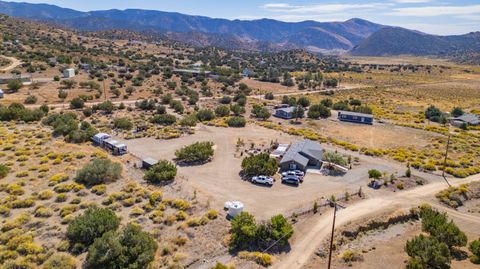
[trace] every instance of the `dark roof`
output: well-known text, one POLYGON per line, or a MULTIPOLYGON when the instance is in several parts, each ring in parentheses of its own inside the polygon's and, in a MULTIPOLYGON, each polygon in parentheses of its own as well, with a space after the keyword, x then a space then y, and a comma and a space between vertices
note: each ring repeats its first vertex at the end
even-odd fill
POLYGON ((453 120, 460 121, 468 123, 472 125, 479 125, 480 123, 480 116, 475 114, 468 113, 466 114, 462 114, 464 115, 454 118, 453 119, 453 120))
POLYGON ((294 161, 305 166, 308 164, 309 160, 307 157, 314 159, 321 160, 323 153, 323 149, 319 143, 311 140, 305 139, 305 140, 297 142, 291 145, 283 157, 280 163, 291 162, 289 161, 294 161))
POLYGON ((363 117, 369 118, 373 118, 373 115, 369 114, 355 112, 347 111, 339 111, 338 113, 342 115, 347 115, 363 117))

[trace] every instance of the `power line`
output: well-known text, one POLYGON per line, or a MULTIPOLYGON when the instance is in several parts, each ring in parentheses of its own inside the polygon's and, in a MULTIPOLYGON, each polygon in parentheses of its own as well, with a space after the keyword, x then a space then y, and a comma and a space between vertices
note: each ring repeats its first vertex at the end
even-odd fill
POLYGON ((328 269, 332 268, 331 267, 331 261, 333 249, 333 244, 335 225, 336 217, 337 207, 339 207, 342 209, 346 208, 345 206, 339 205, 336 201, 328 200, 326 201, 328 201, 334 205, 334 213, 332 227, 330 243, 329 252, 328 265, 328 269))

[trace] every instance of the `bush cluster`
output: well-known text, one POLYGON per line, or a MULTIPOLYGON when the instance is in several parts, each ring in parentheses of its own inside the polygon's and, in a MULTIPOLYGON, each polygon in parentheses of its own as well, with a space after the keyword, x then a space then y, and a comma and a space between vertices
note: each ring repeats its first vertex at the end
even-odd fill
POLYGON ((176 151, 175 154, 177 161, 183 163, 188 164, 199 163, 203 163, 209 161, 212 156, 214 155, 213 142, 196 142, 196 143, 186 146, 176 151))
POLYGON ((104 158, 95 158, 89 163, 85 165, 82 169, 78 170, 75 179, 79 183, 81 183, 85 185, 90 186, 112 182, 113 182, 120 178, 122 171, 122 167, 119 163, 115 163, 108 159, 104 158))
POLYGON ((176 166, 172 163, 166 160, 160 160, 158 163, 149 168, 146 172, 143 179, 151 183, 159 183, 166 182, 174 180, 175 176, 176 176, 177 170, 176 166))
POLYGON ((246 177, 253 176, 263 175, 268 176, 272 176, 276 173, 278 169, 278 165, 276 159, 270 158, 269 154, 265 153, 260 153, 260 154, 244 158, 241 165, 243 173, 246 177))

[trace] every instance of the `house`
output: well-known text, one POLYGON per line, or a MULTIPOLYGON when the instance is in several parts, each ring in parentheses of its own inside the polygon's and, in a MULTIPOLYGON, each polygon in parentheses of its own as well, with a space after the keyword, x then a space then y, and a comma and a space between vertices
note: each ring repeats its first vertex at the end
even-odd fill
POLYGON ((256 75, 257 74, 253 71, 247 68, 245 68, 244 70, 243 68, 242 75, 244 77, 252 77, 256 75))
POLYGON ((73 78, 75 75, 75 69, 71 68, 67 68, 69 69, 65 69, 63 72, 64 78, 73 78))
POLYGON ((470 126, 476 126, 480 125, 480 115, 478 115, 470 113, 466 113, 458 117, 455 117, 450 119, 450 123, 454 126, 459 127, 463 125, 464 124, 466 124, 470 126))
POLYGON ((200 70, 194 69, 173 69, 172 73, 181 75, 185 74, 189 74, 193 76, 194 77, 196 77, 202 74, 206 75, 204 76, 208 78, 211 72, 209 71, 200 70))
POLYGON ((339 111, 338 114, 338 120, 348 122, 367 124, 372 125, 373 123, 373 115, 361 113, 346 111, 339 111))
POLYGON ((309 167, 313 167, 320 168, 322 163, 322 158, 324 150, 319 143, 311 140, 305 139, 305 140, 297 142, 291 145, 286 152, 280 162, 280 167, 282 171, 289 170, 296 170, 296 169, 304 171, 309 167))
POLYGON ((158 161, 152 158, 146 158, 142 160, 142 168, 144 169, 148 169, 158 163, 158 161))
POLYGON ((4 98, 4 94, 3 90, 0 89, 0 99, 4 98))
POLYGON ((289 107, 282 107, 275 110, 274 116, 279 118, 286 119, 293 119, 294 117, 294 115, 295 107, 291 106, 289 107))
POLYGON ((111 136, 105 133, 99 133, 95 135, 90 139, 94 142, 94 144, 102 146, 104 142, 104 140, 112 138, 111 137, 111 136))
POLYGON ((8 74, 10 75, 6 75, 0 76, 0 84, 7 84, 12 80, 19 80, 23 83, 28 83, 32 82, 32 75, 30 74, 19 74, 21 75, 13 74, 8 74))

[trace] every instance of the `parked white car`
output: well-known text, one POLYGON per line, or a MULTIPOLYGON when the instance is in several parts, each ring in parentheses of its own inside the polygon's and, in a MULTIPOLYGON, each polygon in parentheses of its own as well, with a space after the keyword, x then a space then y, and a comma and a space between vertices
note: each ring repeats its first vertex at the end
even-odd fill
POLYGON ((262 184, 272 186, 274 182, 274 179, 272 177, 262 176, 253 176, 251 180, 252 183, 262 184))

